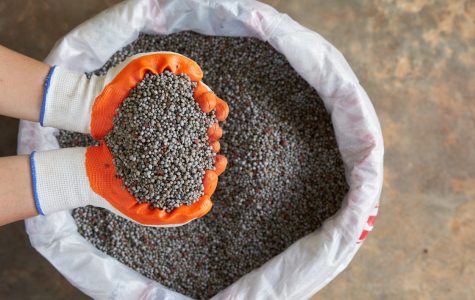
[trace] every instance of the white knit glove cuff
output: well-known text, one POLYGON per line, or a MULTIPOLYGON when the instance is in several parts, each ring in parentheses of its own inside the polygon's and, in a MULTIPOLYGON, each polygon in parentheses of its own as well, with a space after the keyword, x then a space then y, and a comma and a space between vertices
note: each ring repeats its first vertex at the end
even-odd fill
POLYGON ((86 172, 85 163, 85 154, 86 148, 68 148, 44 152, 33 152, 30 157, 30 161, 35 202, 38 213, 44 215, 54 212, 89 205, 104 207, 109 203, 99 196, 91 189, 86 172))
POLYGON ((90 123, 92 106, 98 94, 102 91, 103 87, 101 77, 96 77, 92 80, 88 79, 85 74, 73 72, 59 66, 53 66, 50 71, 46 79, 40 116, 40 123, 42 126, 53 127, 77 132, 90 133, 90 123))

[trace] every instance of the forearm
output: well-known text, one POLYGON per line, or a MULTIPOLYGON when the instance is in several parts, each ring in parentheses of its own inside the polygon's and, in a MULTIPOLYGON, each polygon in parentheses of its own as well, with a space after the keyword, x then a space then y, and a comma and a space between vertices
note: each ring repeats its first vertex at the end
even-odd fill
POLYGON ((0 226, 9 223, 31 217, 37 215, 32 188, 32 181, 31 177, 29 156, 13 156, 0 158, 0 226))
POLYGON ((50 69, 49 65, 20 54, 1 46, 0 47, 0 115, 10 116, 10 117, 38 122, 42 103, 44 82, 50 69))

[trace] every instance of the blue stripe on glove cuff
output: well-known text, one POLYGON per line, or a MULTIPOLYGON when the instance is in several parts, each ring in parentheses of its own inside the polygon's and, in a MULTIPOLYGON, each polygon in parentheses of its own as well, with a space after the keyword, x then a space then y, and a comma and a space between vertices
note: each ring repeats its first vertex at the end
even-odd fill
POLYGON ((45 80, 43 92, 43 96, 40 114, 40 122, 41 126, 44 126, 44 118, 46 106, 46 102, 48 90, 50 85, 51 78, 55 69, 56 65, 53 65, 50 69, 45 80))
POLYGON ((38 195, 37 188, 36 168, 35 167, 35 151, 33 151, 30 156, 30 165, 32 181, 32 185, 34 200, 37 211, 40 215, 44 215, 44 214, 41 208, 38 195))

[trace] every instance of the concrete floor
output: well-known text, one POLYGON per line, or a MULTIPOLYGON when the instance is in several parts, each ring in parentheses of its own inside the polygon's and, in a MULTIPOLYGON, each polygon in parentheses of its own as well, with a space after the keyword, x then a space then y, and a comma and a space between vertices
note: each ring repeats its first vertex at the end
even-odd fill
MULTIPOLYGON (((294 1, 266 0, 273 6, 326 37, 344 54, 373 101, 382 124, 386 147, 385 180, 380 211, 375 228, 349 267, 312 299, 475 299, 475 171, 474 133, 475 129, 475 2, 471 0, 430 1, 426 0, 355 1, 341 0, 328 1, 304 0, 294 1)), ((90 0, 77 2, 65 1, 4 0, 0 4, 0 44, 39 59, 43 59, 56 40, 82 21, 118 1, 90 0)), ((22 222, 0 227, 0 299, 82 299, 86 297, 73 287, 46 261, 30 247, 22 222)), ((0 155, 11 155, 15 153, 17 121, 0 117, 0 155)))

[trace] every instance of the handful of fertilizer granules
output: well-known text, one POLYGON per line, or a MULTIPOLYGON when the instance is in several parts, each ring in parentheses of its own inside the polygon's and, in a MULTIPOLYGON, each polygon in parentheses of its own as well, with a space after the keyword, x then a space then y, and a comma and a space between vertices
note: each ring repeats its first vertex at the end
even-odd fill
POLYGON ((214 112, 204 113, 193 97, 193 92, 197 85, 186 74, 176 75, 169 71, 159 74, 147 73, 144 78, 130 93, 117 110, 113 122, 114 127, 104 139, 112 153, 117 177, 123 180, 123 184, 139 203, 149 203, 152 207, 162 209, 168 212, 182 205, 191 205, 204 195, 205 189, 203 180, 206 170, 215 170, 215 160, 216 154, 209 141, 208 131, 217 121, 214 112))
POLYGON ((86 167, 92 190, 111 204, 112 210, 143 225, 158 226, 183 225, 208 213, 212 206, 211 197, 216 190, 218 177, 226 168, 227 160, 224 156, 215 154, 220 150, 219 140, 223 133, 217 121, 223 121, 227 118, 229 111, 228 105, 201 82, 202 72, 196 62, 177 53, 165 52, 155 52, 135 56, 114 68, 109 75, 112 79, 95 99, 91 115, 91 130, 92 136, 101 140, 99 146, 86 148, 86 167))

